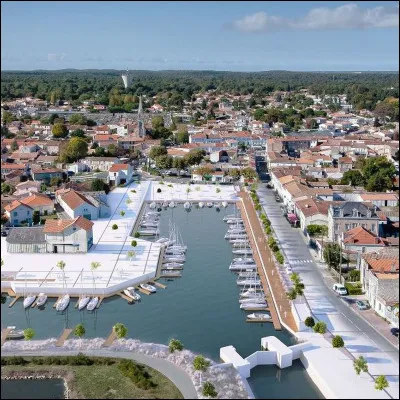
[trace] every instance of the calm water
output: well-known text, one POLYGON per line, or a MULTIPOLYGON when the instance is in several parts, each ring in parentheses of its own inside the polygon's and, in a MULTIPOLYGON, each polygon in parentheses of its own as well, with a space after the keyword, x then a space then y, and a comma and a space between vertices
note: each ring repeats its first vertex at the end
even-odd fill
POLYGON ((16 380, 1 380, 1 399, 64 399, 64 384, 62 379, 34 380, 29 380, 20 379, 16 380))
MULTIPOLYGON (((178 338, 189 349, 218 360, 220 346, 233 345, 244 358, 260 348, 260 341, 263 336, 274 335, 287 344, 293 344, 294 340, 287 331, 274 331, 272 323, 258 324, 249 324, 245 322, 246 313, 239 308, 238 297, 239 291, 236 283, 237 275, 229 271, 228 267, 232 258, 232 248, 224 238, 228 226, 223 221, 223 216, 234 212, 234 205, 218 212, 214 209, 193 209, 187 213, 180 204, 179 208, 163 210, 161 214, 161 236, 168 236, 169 223, 170 219, 177 224, 188 248, 186 261, 182 277, 172 281, 160 280, 167 288, 158 290, 156 294, 150 296, 142 295, 142 301, 138 304, 130 305, 124 300, 116 296, 110 299, 105 299, 96 313, 81 312, 73 308, 76 300, 72 301, 64 314, 58 314, 52 307, 55 299, 48 302, 45 310, 31 309, 24 311, 21 299, 10 309, 8 303, 2 306, 2 326, 15 325, 19 328, 32 327, 36 332, 36 338, 57 337, 65 327, 72 327, 81 322, 85 323, 86 337, 106 337, 116 322, 123 322, 128 328, 128 336, 148 342, 168 344, 169 338, 178 338)), ((259 367, 249 381, 257 397, 270 398, 289 398, 288 393, 294 398, 294 393, 304 398, 322 398, 310 380, 302 365, 297 363, 290 370, 281 371, 281 379, 276 378, 277 367, 259 367), (291 392, 281 389, 289 379, 291 392)))

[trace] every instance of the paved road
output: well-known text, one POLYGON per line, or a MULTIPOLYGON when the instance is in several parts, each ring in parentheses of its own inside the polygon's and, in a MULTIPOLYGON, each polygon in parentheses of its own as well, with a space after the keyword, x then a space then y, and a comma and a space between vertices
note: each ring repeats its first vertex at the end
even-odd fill
MULTIPOLYGON (((198 398, 197 394, 190 377, 184 370, 172 363, 166 360, 151 357, 141 354, 131 352, 127 352, 106 350, 85 350, 81 352, 91 356, 111 357, 132 359, 133 360, 146 365, 160 372, 173 382, 181 392, 185 399, 194 399, 198 398)), ((2 350, 2 356, 10 355, 21 356, 46 356, 75 355, 79 352, 75 351, 60 350, 58 351, 48 351, 44 350, 38 351, 14 351, 9 353, 2 350)))
POLYGON ((399 350, 389 342, 345 304, 338 297, 332 289, 326 285, 321 270, 314 261, 300 229, 292 228, 280 210, 281 203, 275 202, 274 192, 263 184, 258 190, 260 201, 270 221, 287 260, 292 266, 294 272, 299 273, 306 287, 305 297, 313 313, 317 318, 326 322, 329 330, 334 334, 340 334, 344 339, 347 349, 357 357, 361 355, 368 359, 370 371, 372 375, 382 374, 391 375, 398 380, 399 356, 399 350))

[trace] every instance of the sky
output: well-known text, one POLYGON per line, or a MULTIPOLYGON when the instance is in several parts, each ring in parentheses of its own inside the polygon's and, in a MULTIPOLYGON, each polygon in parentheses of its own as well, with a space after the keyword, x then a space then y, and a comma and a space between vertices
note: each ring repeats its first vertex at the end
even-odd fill
POLYGON ((270 70, 319 71, 399 71, 399 7, 396 1, 361 2, 299 1, 288 2, 216 1, 203 2, 175 1, 160 2, 156 1, 133 2, 105 1, 88 2, 84 1, 1 1, 1 70, 33 70, 38 69, 53 70, 69 68, 84 69, 187 70, 262 71, 270 70))

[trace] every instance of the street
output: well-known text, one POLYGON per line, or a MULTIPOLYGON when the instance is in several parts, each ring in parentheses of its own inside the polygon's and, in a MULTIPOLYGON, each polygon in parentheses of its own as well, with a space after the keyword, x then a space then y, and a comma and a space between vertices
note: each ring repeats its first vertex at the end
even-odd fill
POLYGON ((321 268, 316 264, 304 239, 303 234, 299 229, 293 228, 282 214, 281 203, 276 202, 273 190, 267 189, 265 184, 260 184, 257 192, 260 198, 260 202, 270 221, 286 260, 291 264, 293 271, 299 273, 305 287, 304 296, 314 316, 327 324, 327 328, 333 335, 341 335, 348 351, 356 357, 363 356, 367 359, 369 370, 372 375, 391 375, 387 377, 391 387, 389 391, 393 396, 398 396, 399 368, 399 350, 343 302, 333 290, 325 283, 321 268))

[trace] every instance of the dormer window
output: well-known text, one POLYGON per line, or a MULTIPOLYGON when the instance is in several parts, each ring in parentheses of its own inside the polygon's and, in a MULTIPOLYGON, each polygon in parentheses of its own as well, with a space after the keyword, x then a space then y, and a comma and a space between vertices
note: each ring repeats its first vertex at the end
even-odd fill
POLYGON ((355 208, 354 207, 352 216, 354 217, 358 217, 358 210, 355 208))

